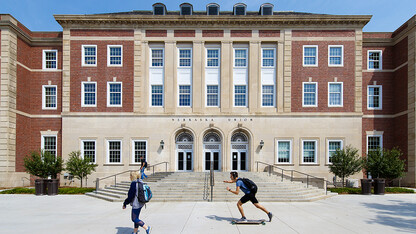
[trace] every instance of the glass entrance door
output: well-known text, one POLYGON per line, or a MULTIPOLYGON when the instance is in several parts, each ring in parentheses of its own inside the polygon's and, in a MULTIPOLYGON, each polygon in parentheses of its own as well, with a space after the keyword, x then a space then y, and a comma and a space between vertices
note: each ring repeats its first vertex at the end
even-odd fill
POLYGON ((245 150, 239 150, 237 151, 233 151, 232 154, 232 170, 237 171, 246 171, 247 169, 247 151, 245 150))
POLYGON ((180 150, 178 150, 177 161, 177 166, 178 171, 193 171, 192 164, 193 155, 192 157, 192 151, 180 150))
POLYGON ((220 162, 220 152, 218 151, 214 151, 210 150, 212 151, 206 151, 205 154, 205 160, 204 169, 207 171, 209 171, 211 167, 211 163, 213 166, 213 170, 218 171, 220 170, 220 166, 219 168, 220 162))

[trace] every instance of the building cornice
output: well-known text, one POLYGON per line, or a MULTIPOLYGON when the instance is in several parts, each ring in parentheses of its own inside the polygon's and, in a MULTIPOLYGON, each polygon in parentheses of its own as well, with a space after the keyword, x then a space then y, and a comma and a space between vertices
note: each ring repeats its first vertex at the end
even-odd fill
POLYGON ((222 15, 216 16, 203 16, 199 15, 193 16, 177 16, 167 15, 163 16, 143 15, 121 15, 110 14, 106 15, 54 15, 57 22, 64 28, 73 27, 90 27, 94 25, 107 26, 112 26, 116 25, 130 27, 151 27, 164 26, 185 27, 194 26, 213 27, 226 26, 243 28, 249 26, 278 27, 319 26, 333 26, 338 25, 349 26, 352 28, 363 28, 370 20, 372 16, 366 15, 285 15, 263 16, 226 16, 222 15))

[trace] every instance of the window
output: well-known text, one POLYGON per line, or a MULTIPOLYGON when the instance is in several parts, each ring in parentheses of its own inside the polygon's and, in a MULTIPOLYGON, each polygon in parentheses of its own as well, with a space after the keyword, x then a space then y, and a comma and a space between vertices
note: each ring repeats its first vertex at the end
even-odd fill
POLYGON ((96 82, 82 82, 82 101, 81 106, 84 107, 96 107, 96 82))
POLYGON ((343 141, 341 140, 329 140, 328 143, 328 163, 332 163, 331 157, 335 154, 336 150, 340 149, 340 151, 343 147, 343 141))
POLYGON ((122 83, 120 82, 108 82, 107 89, 107 106, 114 107, 121 107, 122 105, 122 83))
POLYGON ((191 86, 189 85, 180 85, 179 88, 179 106, 191 106, 191 86))
POLYGON ((153 7, 153 14, 156 15, 165 15, 165 11, 166 9, 165 5, 158 3, 160 4, 154 4, 153 7))
POLYGON ((97 59, 96 61, 97 55, 97 46, 95 45, 83 45, 82 48, 82 66, 96 66, 97 64, 97 59))
POLYGON ((328 82, 328 106, 331 107, 342 107, 343 105, 343 83, 328 82))
POLYGON ((274 67, 275 65, 275 49, 262 49, 262 67, 274 67))
POLYGON ((262 106, 274 106, 274 86, 272 85, 263 85, 262 88, 262 106))
POLYGON ((162 49, 151 49, 151 53, 152 59, 151 58, 152 63, 151 67, 163 67, 164 65, 164 50, 162 49))
POLYGON ((318 59, 317 61, 318 55, 318 46, 303 46, 303 66, 314 66, 314 67, 318 66, 318 59))
POLYGON ((211 4, 207 5, 207 15, 219 15, 219 5, 215 4, 211 4))
POLYGON ((369 50, 368 53, 368 70, 381 70, 382 68, 382 51, 380 50, 369 50))
POLYGON ((341 45, 330 45, 329 48, 329 56, 328 58, 329 66, 343 66, 343 46, 341 45))
POLYGON ((43 50, 43 69, 57 69, 57 62, 58 64, 57 53, 58 53, 57 50, 43 50))
POLYGON ((107 50, 108 51, 107 58, 107 65, 110 66, 122 66, 122 45, 108 45, 107 50))
POLYGON ((246 89, 246 85, 235 85, 235 106, 246 106, 246 96, 247 94, 246 89))
POLYGON ((291 157, 292 149, 291 144, 293 143, 289 140, 278 140, 277 143, 277 163, 291 163, 291 157))
POLYGON ((83 140, 82 143, 82 156, 84 159, 88 159, 91 163, 95 163, 96 161, 96 151, 95 153, 96 148, 96 144, 95 140, 83 140))
POLYGON ((315 82, 308 83, 304 82, 303 85, 303 107, 317 107, 317 83, 315 82))
POLYGON ((43 85, 42 94, 42 109, 57 109, 57 86, 55 85, 43 85))
POLYGON ((219 49, 207 49, 207 67, 218 67, 219 65, 219 49))
POLYGON ((377 110, 381 110, 382 108, 382 86, 380 85, 370 85, 372 86, 368 86, 367 93, 367 104, 368 102, 367 108, 370 109, 377 110))
POLYGON ((152 97, 151 100, 151 105, 154 106, 163 106, 163 85, 152 85, 151 88, 151 92, 152 97))
POLYGON ((235 52, 234 61, 234 67, 246 67, 247 65, 247 49, 235 49, 234 52, 235 52))
POLYGON ((317 163, 316 159, 317 151, 317 141, 315 140, 303 140, 302 143, 303 147, 302 156, 303 157, 302 162, 305 163, 317 163))
POLYGON ((192 50, 190 49, 179 49, 179 67, 191 67, 192 65, 192 50))
POLYGON ((234 15, 246 15, 246 5, 244 4, 238 4, 234 5, 234 15))
POLYGON ((180 14, 183 15, 192 15, 192 5, 188 4, 181 4, 180 7, 180 14))
POLYGON ((133 163, 141 163, 141 157, 142 159, 142 156, 145 161, 147 157, 147 142, 142 140, 134 140, 133 143, 133 155, 134 155, 133 159, 133 163))
POLYGON ((377 149, 382 149, 383 145, 382 144, 382 135, 367 135, 367 154, 370 151, 379 150, 377 149))
POLYGON ((121 163, 122 142, 119 140, 109 140, 107 141, 108 145, 108 163, 121 163))
POLYGON ((207 106, 219 106, 219 92, 218 85, 207 85, 207 106))
POLYGON ((261 15, 273 15, 273 5, 271 4, 263 4, 262 6, 261 4, 261 9, 260 11, 261 15))
POLYGON ((55 135, 43 135, 41 141, 41 147, 44 152, 48 152, 52 155, 57 156, 57 136, 55 135))

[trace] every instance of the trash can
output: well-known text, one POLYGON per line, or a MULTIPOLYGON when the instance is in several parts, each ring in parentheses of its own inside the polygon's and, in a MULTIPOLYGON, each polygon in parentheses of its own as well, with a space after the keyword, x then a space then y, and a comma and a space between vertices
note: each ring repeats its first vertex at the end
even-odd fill
POLYGON ((361 179, 361 183, 362 193, 364 195, 371 195, 371 186, 372 180, 370 179, 361 179))
POLYGON ((48 183, 48 195, 57 195, 58 193, 58 179, 49 179, 47 185, 48 183))
POLYGON ((40 195, 46 195, 46 184, 44 179, 36 179, 35 182, 35 195, 39 196, 40 195))
POLYGON ((385 193, 385 179, 381 179, 377 178, 378 179, 374 179, 374 194, 379 195, 384 195, 385 193))

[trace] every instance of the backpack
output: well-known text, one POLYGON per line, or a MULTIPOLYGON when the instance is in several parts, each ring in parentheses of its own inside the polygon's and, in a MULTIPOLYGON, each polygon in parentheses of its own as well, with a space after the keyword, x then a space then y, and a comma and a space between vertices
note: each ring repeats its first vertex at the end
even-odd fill
POLYGON ((152 193, 150 187, 145 183, 139 182, 138 180, 138 187, 137 185, 138 190, 137 197, 139 202, 141 203, 145 203, 149 202, 152 197, 152 193))
POLYGON ((250 193, 254 194, 257 193, 258 188, 256 184, 251 180, 247 178, 239 178, 239 180, 243 180, 242 181, 247 188, 249 189, 250 193))

